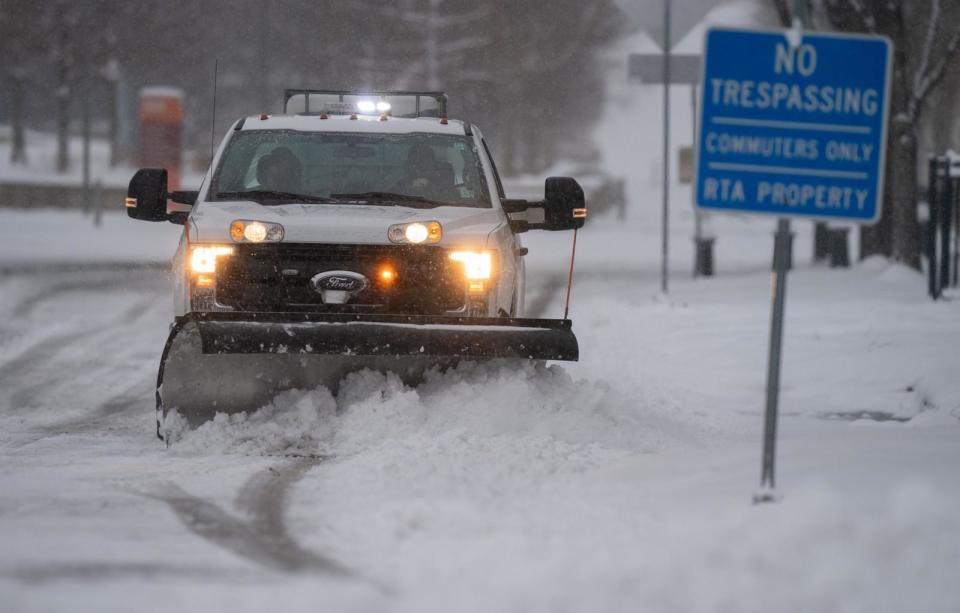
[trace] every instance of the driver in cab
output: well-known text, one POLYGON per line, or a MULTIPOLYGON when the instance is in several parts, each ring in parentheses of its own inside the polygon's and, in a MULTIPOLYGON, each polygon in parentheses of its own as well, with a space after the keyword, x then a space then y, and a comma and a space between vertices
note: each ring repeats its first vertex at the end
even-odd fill
POLYGON ((433 150, 429 145, 422 143, 417 143, 409 149, 404 167, 406 176, 393 187, 392 191, 412 196, 417 196, 436 201, 449 201, 457 196, 453 194, 454 186, 454 173, 452 165, 446 162, 439 162, 436 158, 433 150))
POLYGON ((269 153, 260 158, 257 166, 256 177, 260 189, 277 192, 290 193, 300 193, 302 189, 302 183, 303 165, 297 156, 287 147, 281 146, 275 148, 269 153))

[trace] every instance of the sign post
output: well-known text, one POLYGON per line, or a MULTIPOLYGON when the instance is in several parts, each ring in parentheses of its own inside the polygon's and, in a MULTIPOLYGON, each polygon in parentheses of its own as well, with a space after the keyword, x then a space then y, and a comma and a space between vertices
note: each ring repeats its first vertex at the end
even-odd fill
POLYGON ((761 490, 754 498, 756 503, 776 500, 774 472, 783 323, 791 238, 790 219, 796 217, 871 224, 879 219, 881 210, 892 45, 885 37, 780 31, 753 31, 713 27, 706 34, 697 149, 695 196, 698 208, 715 212, 770 215, 778 218, 774 249, 773 296, 768 365, 761 490))
POLYGON ((790 222, 788 218, 779 218, 777 225, 774 246, 773 298, 766 389, 766 402, 761 479, 761 490, 754 498, 754 503, 775 501, 775 456, 781 360, 782 337, 787 275, 792 247, 792 235, 790 231, 790 222))
MULTIPOLYGON (((691 116, 693 120, 693 140, 696 141, 697 123, 697 92, 701 79, 702 57, 699 55, 670 53, 669 70, 665 72, 663 54, 647 54, 629 54, 628 59, 628 78, 647 84, 662 84, 666 89, 668 85, 682 84, 691 86, 691 116)), ((695 211, 695 265, 694 276, 712 276, 712 253, 714 237, 703 237, 702 224, 705 215, 700 211, 695 211)), ((664 190, 665 197, 662 219, 662 246, 661 287, 665 292, 668 284, 668 210, 669 184, 664 190)), ((664 144, 663 159, 664 169, 669 169, 669 136, 667 132, 669 111, 665 103, 664 110, 664 144)), ((684 168, 680 163, 680 181, 685 182, 683 176, 684 168)), ((691 177, 693 172, 691 163, 691 177)))
POLYGON ((670 158, 669 154, 670 94, 670 53, 671 49, 670 30, 670 16, 671 0, 664 0, 664 37, 663 60, 663 141, 662 206, 661 269, 661 292, 666 294, 668 290, 668 280, 669 270, 668 266, 669 214, 669 176, 670 158))

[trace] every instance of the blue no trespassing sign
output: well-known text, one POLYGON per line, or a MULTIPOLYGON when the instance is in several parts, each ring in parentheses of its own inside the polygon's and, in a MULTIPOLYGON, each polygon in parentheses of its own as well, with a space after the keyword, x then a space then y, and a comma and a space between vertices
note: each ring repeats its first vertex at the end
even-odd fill
POLYGON ((871 223, 879 219, 881 207, 892 45, 886 37, 804 33, 798 45, 792 45, 784 31, 752 31, 712 28, 706 34, 697 152, 696 204, 704 210, 796 216, 871 223))

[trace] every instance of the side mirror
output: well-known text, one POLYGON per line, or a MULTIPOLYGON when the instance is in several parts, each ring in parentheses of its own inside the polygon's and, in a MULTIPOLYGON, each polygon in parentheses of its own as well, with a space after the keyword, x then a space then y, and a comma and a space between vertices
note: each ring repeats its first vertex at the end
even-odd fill
POLYGON ((544 218, 543 229, 555 231, 578 229, 584 225, 587 213, 584 194, 583 190, 575 179, 567 177, 550 177, 545 182, 544 218))
POLYGON ((139 169, 129 183, 127 195, 125 203, 129 217, 145 221, 165 221, 169 219, 167 211, 167 171, 163 169, 139 169))

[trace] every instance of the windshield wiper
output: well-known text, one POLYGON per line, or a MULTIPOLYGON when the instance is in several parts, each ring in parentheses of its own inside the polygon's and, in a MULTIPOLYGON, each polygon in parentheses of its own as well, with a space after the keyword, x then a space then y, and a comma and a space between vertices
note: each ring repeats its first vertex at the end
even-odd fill
POLYGON ((426 208, 449 205, 451 203, 434 200, 419 196, 398 193, 378 191, 370 191, 368 192, 331 194, 330 198, 341 199, 352 199, 362 201, 392 202, 401 206, 408 206, 408 203, 414 203, 422 205, 426 208))
POLYGON ((329 203, 330 199, 325 197, 281 191, 263 190, 255 190, 224 192, 220 192, 216 194, 218 200, 228 199, 233 200, 251 200, 259 202, 264 200, 269 201, 299 202, 310 203, 329 203))

